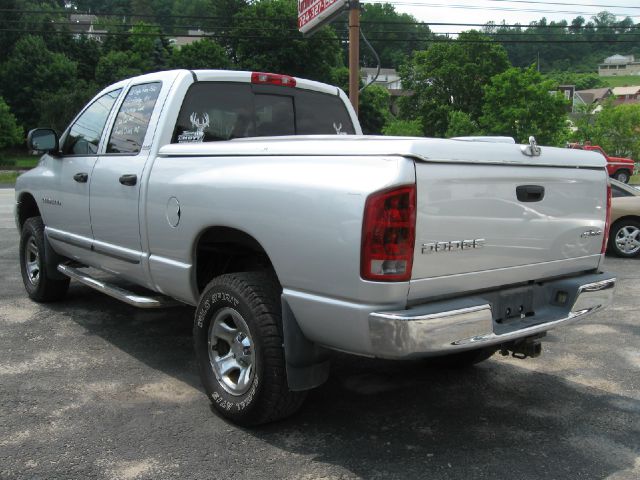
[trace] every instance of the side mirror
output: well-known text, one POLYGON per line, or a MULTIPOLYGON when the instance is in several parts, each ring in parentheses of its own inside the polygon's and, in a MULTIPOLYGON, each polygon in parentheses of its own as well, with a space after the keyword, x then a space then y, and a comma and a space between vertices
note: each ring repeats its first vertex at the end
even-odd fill
POLYGON ((46 153, 59 154, 59 139, 57 134, 54 130, 46 128, 39 128, 29 131, 27 138, 27 145, 28 149, 42 153, 46 153))

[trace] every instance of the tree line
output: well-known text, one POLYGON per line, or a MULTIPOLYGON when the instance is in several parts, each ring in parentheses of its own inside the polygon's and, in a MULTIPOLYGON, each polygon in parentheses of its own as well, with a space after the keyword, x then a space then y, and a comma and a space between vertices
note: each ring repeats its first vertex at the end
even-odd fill
MULTIPOLYGON (((120 79, 148 72, 176 68, 212 68, 274 71, 348 87, 346 25, 342 18, 307 39, 297 32, 297 0, 132 0, 6 0, 0 11, 0 148, 23 143, 25 129, 48 125, 61 132, 79 109, 101 88, 120 79), (69 24, 69 15, 78 12, 93 12, 97 17, 93 29, 108 32, 99 40, 86 35, 74 35, 69 24), (178 49, 169 39, 197 29, 208 35, 178 49)), ((399 115, 389 112, 390 93, 381 86, 368 86, 361 95, 360 117, 365 133, 428 135, 438 137, 474 134, 511 135, 521 142, 534 133, 541 143, 561 143, 571 136, 566 123, 567 104, 562 97, 548 94, 560 83, 573 83, 584 89, 601 85, 597 75, 575 72, 593 69, 604 57, 613 53, 640 53, 640 26, 627 19, 620 21, 606 11, 585 22, 580 16, 569 24, 540 21, 524 27, 492 24, 463 33, 454 39, 434 34, 427 25, 406 14, 397 13, 391 4, 363 4, 362 27, 385 67, 397 68, 402 75, 403 87, 413 94, 398 100, 399 115)), ((375 57, 363 43, 361 58, 362 66, 375 66, 375 57)))

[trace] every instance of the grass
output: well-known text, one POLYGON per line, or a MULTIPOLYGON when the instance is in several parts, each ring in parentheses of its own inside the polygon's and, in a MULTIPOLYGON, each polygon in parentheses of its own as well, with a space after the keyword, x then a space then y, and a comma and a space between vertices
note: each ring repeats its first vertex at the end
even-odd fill
POLYGON ((19 173, 17 172, 0 172, 0 185, 5 184, 14 185, 16 181, 17 177, 19 173))
POLYGON ((629 179, 629 184, 638 185, 640 185, 640 173, 639 175, 635 175, 631 176, 630 181, 629 179))
POLYGON ((0 170, 3 167, 28 169, 36 166, 39 160, 39 156, 35 156, 24 154, 16 154, 10 153, 4 154, 0 152, 0 170))
POLYGON ((636 75, 631 76, 626 76, 604 77, 600 77, 607 86, 613 88, 613 87, 628 86, 633 86, 640 85, 640 76, 636 75))

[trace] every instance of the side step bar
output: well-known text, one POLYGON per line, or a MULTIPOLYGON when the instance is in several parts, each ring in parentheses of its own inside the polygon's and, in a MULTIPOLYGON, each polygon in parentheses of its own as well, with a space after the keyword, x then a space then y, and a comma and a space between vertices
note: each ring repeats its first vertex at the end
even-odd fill
POLYGON ((63 264, 59 264, 57 270, 68 277, 105 294, 121 301, 135 307, 148 309, 155 308, 163 308, 179 306, 185 305, 168 297, 148 297, 139 295, 116 286, 94 278, 78 269, 63 264))

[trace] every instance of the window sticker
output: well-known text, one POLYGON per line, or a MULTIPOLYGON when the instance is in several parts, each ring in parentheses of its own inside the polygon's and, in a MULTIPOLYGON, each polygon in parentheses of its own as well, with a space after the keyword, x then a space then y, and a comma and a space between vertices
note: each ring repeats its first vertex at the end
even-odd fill
POLYGON ((343 125, 341 124, 343 123, 336 124, 334 121, 333 126, 334 130, 335 128, 336 134, 337 135, 347 135, 347 132, 342 132, 343 125))
POLYGON ((205 113, 200 117, 197 112, 193 112, 190 116, 190 119, 192 130, 185 131, 178 136, 178 143, 200 143, 204 141, 205 131, 209 127, 210 123, 209 115, 205 113))

